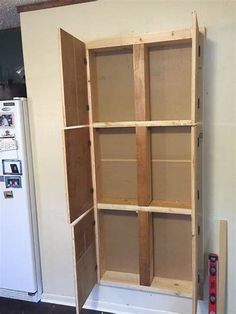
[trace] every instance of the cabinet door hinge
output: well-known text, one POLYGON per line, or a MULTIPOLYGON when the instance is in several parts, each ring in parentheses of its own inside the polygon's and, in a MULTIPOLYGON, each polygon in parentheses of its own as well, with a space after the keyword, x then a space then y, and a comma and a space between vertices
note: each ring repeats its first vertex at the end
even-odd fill
POLYGON ((201 52, 201 48, 199 44, 198 49, 198 55, 200 58, 201 52))
POLYGON ((203 139, 203 133, 201 132, 198 137, 197 141, 197 145, 199 148, 200 144, 200 139, 203 139))
POLYGON ((89 105, 86 105, 86 111, 89 111, 89 105))
POLYGON ((98 267, 99 266, 95 265, 95 271, 97 271, 98 267))
POLYGON ((197 106, 199 110, 200 107, 200 98, 198 98, 197 106))
POLYGON ((88 140, 88 146, 91 146, 91 142, 92 141, 88 140))
POLYGON ((87 60, 88 59, 84 58, 84 64, 87 65, 87 60))
POLYGON ((200 279, 200 274, 198 272, 198 283, 199 285, 201 280, 200 279))
POLYGON ((197 198, 199 201, 200 197, 200 193, 198 189, 197 191, 197 198))
POLYGON ((200 235, 200 230, 201 232, 200 228, 201 230, 200 225, 198 225, 198 235, 200 235))
POLYGON ((92 188, 90 188, 90 193, 93 193, 94 191, 94 189, 92 188))

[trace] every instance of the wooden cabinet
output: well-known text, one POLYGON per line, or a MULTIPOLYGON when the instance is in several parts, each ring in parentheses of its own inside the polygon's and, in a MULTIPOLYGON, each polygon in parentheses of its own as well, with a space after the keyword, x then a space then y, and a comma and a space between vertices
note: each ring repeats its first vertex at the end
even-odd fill
POLYGON ((78 312, 97 281, 108 285, 128 287, 182 296, 191 297, 193 302, 192 314, 196 313, 197 301, 202 292, 203 271, 201 246, 202 236, 202 206, 201 175, 202 135, 201 113, 202 109, 201 80, 204 30, 199 31, 195 11, 192 16, 193 21, 190 29, 138 36, 127 38, 114 38, 85 43, 60 29, 62 71, 64 102, 64 122, 65 157, 69 218, 73 231, 78 304, 78 312))

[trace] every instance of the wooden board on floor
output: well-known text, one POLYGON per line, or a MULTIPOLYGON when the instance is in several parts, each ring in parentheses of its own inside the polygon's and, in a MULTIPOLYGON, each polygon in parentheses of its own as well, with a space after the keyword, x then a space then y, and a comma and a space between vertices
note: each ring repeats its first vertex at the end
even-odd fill
POLYGON ((89 135, 89 130, 88 126, 83 128, 75 129, 68 129, 64 131, 65 145, 65 154, 67 175, 67 179, 69 214, 69 222, 72 222, 93 206, 93 198, 91 164, 90 144, 89 135))
POLYGON ((88 124, 88 105, 87 82, 86 55, 86 51, 85 44, 70 34, 61 29, 60 30, 60 47, 61 51, 62 73, 63 94, 64 98, 64 116, 65 126, 74 126, 80 124, 88 124))

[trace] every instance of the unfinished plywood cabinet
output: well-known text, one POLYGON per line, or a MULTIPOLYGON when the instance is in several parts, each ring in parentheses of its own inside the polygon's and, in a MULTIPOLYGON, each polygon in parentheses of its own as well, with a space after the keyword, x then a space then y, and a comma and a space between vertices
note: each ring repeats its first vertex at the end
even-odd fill
POLYGON ((201 247, 202 231, 201 153, 202 149, 202 126, 201 122, 202 102, 201 78, 204 30, 198 28, 196 13, 192 12, 193 21, 190 29, 125 38, 114 38, 85 43, 60 29, 60 33, 65 126, 64 131, 69 221, 72 225, 75 253, 75 262, 77 289, 77 304, 79 312, 96 281, 111 285, 188 297, 192 297, 192 314, 197 312, 197 300, 201 296, 203 276, 201 247))

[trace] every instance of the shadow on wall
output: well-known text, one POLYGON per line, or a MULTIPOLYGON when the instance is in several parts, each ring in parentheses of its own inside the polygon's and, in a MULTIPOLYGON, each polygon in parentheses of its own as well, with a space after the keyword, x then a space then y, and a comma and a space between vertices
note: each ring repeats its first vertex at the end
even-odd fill
POLYGON ((23 58, 20 27, 15 29, 3 30, 0 31, 0 86, 0 100, 12 99, 14 97, 25 97, 26 95, 25 79, 24 72, 23 58))

